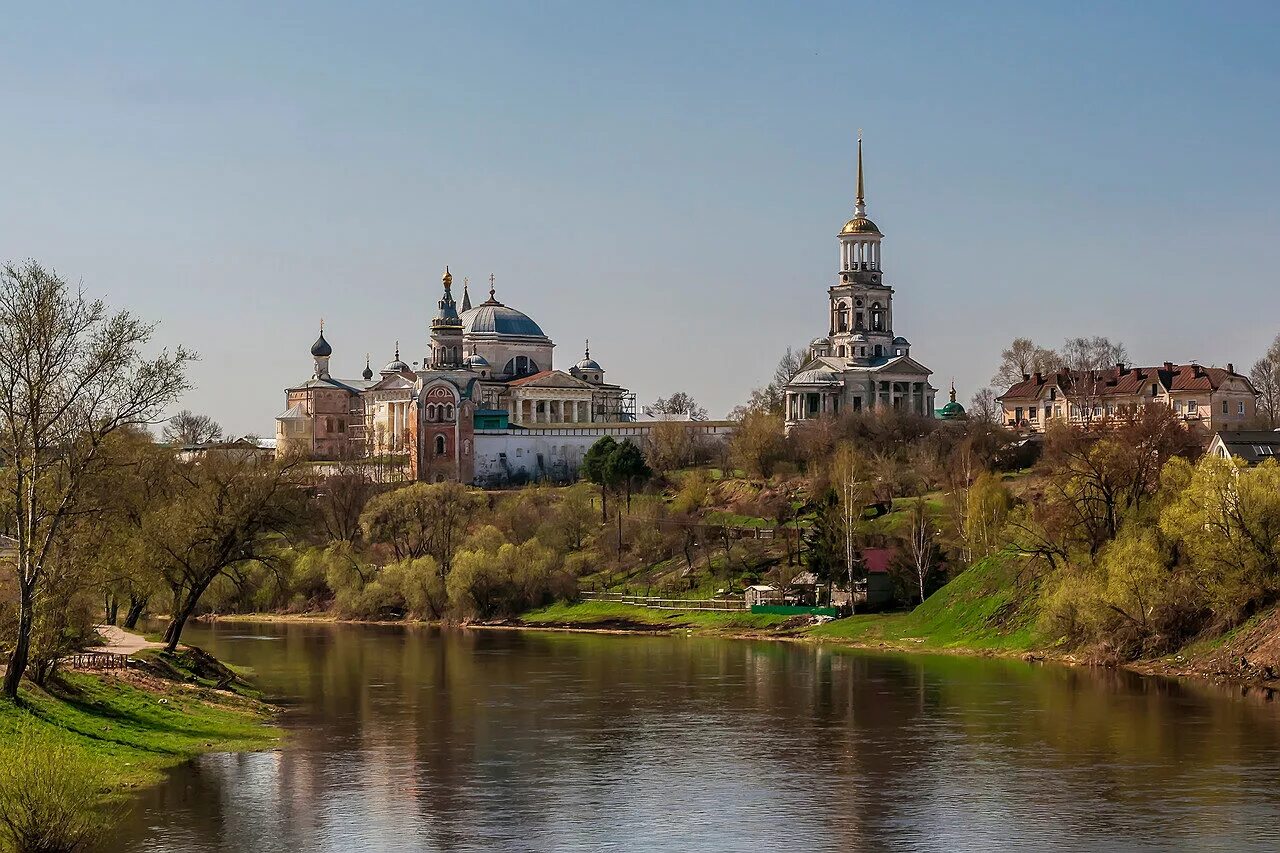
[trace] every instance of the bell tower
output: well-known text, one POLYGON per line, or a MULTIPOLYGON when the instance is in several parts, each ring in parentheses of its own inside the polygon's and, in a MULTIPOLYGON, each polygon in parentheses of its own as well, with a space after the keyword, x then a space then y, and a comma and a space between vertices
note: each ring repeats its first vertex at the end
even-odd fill
POLYGON ((838 358, 847 358, 857 364, 871 365, 899 353, 894 343, 892 316, 892 288, 883 283, 881 263, 882 232, 867 215, 866 208, 862 137, 859 131, 857 153, 857 181, 854 214, 837 235, 840 246, 840 267, 837 284, 829 289, 831 354, 838 358))
POLYGON ((443 295, 439 301, 437 314, 431 323, 431 353, 430 364, 433 369, 453 369, 461 367, 463 334, 463 325, 451 293, 452 276, 447 267, 442 277, 443 295))

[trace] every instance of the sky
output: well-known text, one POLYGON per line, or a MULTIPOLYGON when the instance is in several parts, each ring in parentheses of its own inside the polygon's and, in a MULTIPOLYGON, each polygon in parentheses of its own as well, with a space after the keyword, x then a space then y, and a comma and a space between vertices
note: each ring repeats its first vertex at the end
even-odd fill
POLYGON ((1051 346, 1072 335, 1105 335, 1125 342, 1135 362, 1191 361, 1248 368, 1280 330, 1276 298, 1280 257, 1279 5, 1267 3, 484 3, 312 3, 19 4, 6 9, 0 35, 0 260, 35 259, 113 305, 155 322, 157 346, 187 345, 202 355, 181 406, 212 415, 232 433, 271 434, 287 388, 311 375, 310 347, 323 317, 335 376, 358 376, 368 351, 377 370, 400 342, 406 361, 422 359, 444 265, 482 297, 493 273, 499 299, 530 314, 556 342, 556 367, 569 368, 588 338, 609 379, 635 390, 641 404, 684 389, 719 417, 767 381, 781 352, 826 333, 826 293, 839 268, 838 231, 853 209, 856 133, 864 130, 868 213, 884 231, 883 268, 896 293, 895 324, 943 394, 954 377, 962 402, 990 380, 1002 348, 1017 335, 1051 346))

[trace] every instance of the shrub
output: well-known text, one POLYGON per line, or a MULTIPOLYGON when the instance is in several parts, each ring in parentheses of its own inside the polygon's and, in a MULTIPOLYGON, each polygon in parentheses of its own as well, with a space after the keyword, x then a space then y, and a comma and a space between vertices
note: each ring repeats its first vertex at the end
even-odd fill
POLYGON ((1 847, 21 853, 73 853, 91 848, 106 834, 113 817, 98 804, 105 780, 100 774, 85 766, 83 759, 70 747, 39 737, 29 728, 20 728, 0 752, 0 835, 1 847))

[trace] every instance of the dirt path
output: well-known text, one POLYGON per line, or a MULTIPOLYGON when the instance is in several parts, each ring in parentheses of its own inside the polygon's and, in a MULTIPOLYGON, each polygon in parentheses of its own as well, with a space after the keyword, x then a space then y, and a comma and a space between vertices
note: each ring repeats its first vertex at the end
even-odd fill
POLYGON ((94 650, 118 654, 132 655, 144 649, 162 647, 163 643, 150 642, 140 635, 126 631, 116 626, 108 625, 99 625, 95 628, 99 634, 106 642, 105 646, 99 647, 94 650))

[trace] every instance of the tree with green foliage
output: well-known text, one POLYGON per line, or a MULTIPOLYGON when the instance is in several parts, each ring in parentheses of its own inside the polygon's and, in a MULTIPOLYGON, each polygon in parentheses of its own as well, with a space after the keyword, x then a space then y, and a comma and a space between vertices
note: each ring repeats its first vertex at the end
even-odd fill
POLYGON ((370 543, 389 545, 399 561, 430 555, 435 559, 442 577, 447 575, 451 567, 454 553, 465 534, 479 505, 480 499, 476 493, 456 482, 439 483, 417 483, 379 495, 369 500, 361 517, 361 525, 370 543))
POLYGON ((617 484, 613 479, 615 472, 609 465, 609 461, 618 448, 618 444, 612 436, 605 435, 592 444, 584 455, 581 469, 584 476, 591 482, 599 486, 601 490, 601 523, 607 522, 607 492, 617 484))
POLYGON ((42 589, 64 527, 74 515, 84 517, 100 510, 81 501, 83 485, 99 464, 103 444, 118 430, 157 423, 163 410, 187 388, 186 367, 195 356, 182 348, 146 357, 154 327, 126 313, 109 314, 103 302, 89 299, 34 261, 20 266, 9 264, 0 269, 0 459, 4 461, 3 486, 14 520, 14 558, 11 562, 17 597, 17 620, 2 690, 13 699, 29 662, 33 626, 40 606, 59 607, 60 603, 42 589))
POLYGON ((621 485, 625 491, 627 512, 630 512, 632 492, 635 487, 647 480, 653 475, 641 449, 627 439, 616 446, 605 462, 606 478, 615 484, 621 485))
POLYGON ((238 565, 253 562, 275 564, 279 559, 280 535, 294 525, 302 513, 302 496, 293 462, 264 465, 248 457, 209 455, 193 463, 174 462, 165 483, 156 483, 156 501, 141 518, 140 532, 171 593, 171 613, 164 637, 168 651, 175 652, 183 630, 211 584, 238 565))

